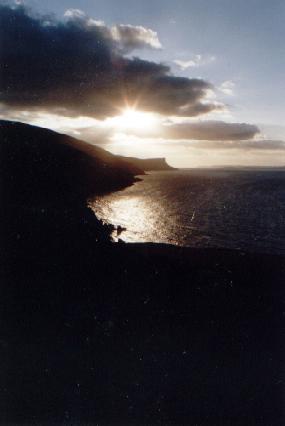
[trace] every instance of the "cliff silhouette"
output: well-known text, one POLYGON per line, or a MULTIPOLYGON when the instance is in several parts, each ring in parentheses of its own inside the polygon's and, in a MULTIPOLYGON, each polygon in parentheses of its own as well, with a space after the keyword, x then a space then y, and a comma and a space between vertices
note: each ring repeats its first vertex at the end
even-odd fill
POLYGON ((1 161, 1 179, 5 198, 15 201, 21 199, 24 204, 34 200, 85 200, 88 196, 124 188, 135 181, 135 175, 144 174, 143 170, 121 159, 102 149, 71 137, 54 132, 50 130, 15 122, 0 121, 1 143, 0 147, 1 161))
POLYGON ((1 160, 1 175, 4 198, 8 197, 15 201, 19 198, 26 204, 29 200, 44 200, 85 199, 89 196, 121 189, 135 182, 137 175, 143 175, 145 171, 154 170, 172 170, 163 159, 154 159, 144 160, 113 155, 109 152, 101 148, 80 140, 50 130, 16 122, 0 121, 1 144, 0 148, 1 160))
POLYGON ((282 301, 284 294, 285 266, 284 257, 229 250, 195 249, 156 244, 139 244, 111 243, 112 227, 103 225, 86 206, 86 198, 91 194, 118 189, 134 182, 135 175, 143 171, 95 147, 80 146, 77 140, 51 131, 14 123, 1 122, 1 193, 0 300, 1 326, 0 348, 1 358, 0 419, 3 424, 26 424, 175 425, 283 425, 282 384, 283 380, 282 301))
POLYGON ((120 158, 125 161, 129 163, 127 164, 133 165, 145 171, 167 171, 176 170, 167 163, 165 158, 158 158, 144 159, 140 159, 132 157, 124 157, 120 156, 119 158, 120 158))

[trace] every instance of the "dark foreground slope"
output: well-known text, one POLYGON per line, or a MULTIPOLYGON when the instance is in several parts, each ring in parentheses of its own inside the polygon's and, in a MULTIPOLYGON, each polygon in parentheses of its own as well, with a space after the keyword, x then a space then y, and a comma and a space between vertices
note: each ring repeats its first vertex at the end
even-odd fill
MULTIPOLYGON (((6 219, 5 246, 1 239, 0 300, 1 331, 0 342, 0 424, 125 425, 267 425, 283 425, 282 400, 283 375, 282 303, 285 274, 284 257, 247 254, 236 251, 197 250, 154 244, 113 244, 109 242, 109 231, 82 204, 78 201, 61 205, 56 199, 44 204, 15 203, 6 219)), ((23 182, 18 181, 13 184, 20 192, 23 182)))
POLYGON ((283 376, 282 303, 284 277, 284 259, 270 256, 245 255, 240 252, 184 249, 168 246, 95 243, 91 235, 79 233, 74 228, 72 233, 57 235, 41 235, 41 241, 19 242, 18 257, 5 262, 1 275, 1 365, 0 414, 3 424, 14 424, 169 425, 283 425, 282 398, 283 376))

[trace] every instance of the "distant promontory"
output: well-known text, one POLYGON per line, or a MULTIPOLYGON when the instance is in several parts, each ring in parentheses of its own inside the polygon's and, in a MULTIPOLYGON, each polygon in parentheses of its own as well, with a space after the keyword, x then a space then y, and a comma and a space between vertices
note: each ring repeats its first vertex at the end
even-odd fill
POLYGON ((144 170, 145 171, 161 171, 174 170, 176 169, 172 167, 167 163, 165 158, 158 158, 142 159, 131 157, 119 157, 123 160, 135 166, 144 170))

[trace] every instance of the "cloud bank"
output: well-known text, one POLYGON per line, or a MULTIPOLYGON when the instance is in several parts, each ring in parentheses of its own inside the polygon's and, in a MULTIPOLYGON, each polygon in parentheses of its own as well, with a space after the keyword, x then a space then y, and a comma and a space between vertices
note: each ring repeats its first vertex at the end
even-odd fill
POLYGON ((1 72, 1 101, 10 107, 50 111, 68 116, 81 115, 102 118, 118 114, 120 109, 126 104, 135 105, 138 109, 168 115, 195 117, 222 108, 218 104, 205 99, 207 91, 213 88, 206 80, 184 78, 171 75, 169 66, 136 58, 131 59, 123 55, 139 48, 160 48, 160 43, 155 32, 146 28, 127 25, 121 25, 109 28, 103 22, 87 17, 81 10, 73 9, 66 12, 64 21, 57 21, 52 18, 34 16, 24 7, 20 5, 14 7, 0 6, 1 72))
POLYGON ((231 141, 251 139, 260 132, 257 126, 245 123, 228 123, 220 121, 200 121, 202 122, 172 124, 164 126, 167 134, 169 138, 176 139, 212 140, 224 141, 228 140, 231 141))

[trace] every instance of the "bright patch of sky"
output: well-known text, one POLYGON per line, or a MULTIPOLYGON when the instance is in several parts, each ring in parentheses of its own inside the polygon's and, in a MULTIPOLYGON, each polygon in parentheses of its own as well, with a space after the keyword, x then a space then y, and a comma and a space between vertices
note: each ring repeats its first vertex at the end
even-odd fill
MULTIPOLYGON (((285 0, 279 0, 160 0, 68 0, 44 2, 40 0, 27 0, 23 3, 40 13, 54 14, 58 19, 62 19, 67 10, 75 9, 83 12, 100 25, 105 23, 110 29, 119 24, 136 26, 141 31, 149 31, 149 44, 153 43, 153 49, 144 48, 127 53, 129 57, 138 56, 147 60, 164 63, 170 66, 174 75, 192 78, 201 78, 214 84, 214 90, 209 90, 208 99, 225 104, 225 109, 208 114, 207 120, 223 120, 227 122, 250 123, 259 127, 263 139, 285 139, 284 113, 285 109, 285 78, 285 0)), ((186 165, 185 149, 175 151, 174 144, 170 147, 165 144, 166 153, 175 165, 186 165)), ((281 160, 273 150, 264 162, 266 151, 259 154, 253 153, 251 161, 258 163, 279 164, 281 160)), ((134 143, 130 156, 143 150, 136 149, 139 143, 134 143)), ((74 124, 69 123, 74 135, 77 131, 74 124)), ((61 120, 50 126, 59 129, 61 120)), ((207 163, 206 157, 201 160, 201 152, 197 159, 207 163)), ((220 151, 215 154, 224 162, 220 151)), ((141 155, 148 156, 147 148, 141 155)), ((117 142, 115 152, 121 143, 117 142)), ((157 150, 162 153, 161 144, 157 150)), ((232 161, 227 157, 227 164, 232 161)), ((144 142, 143 147, 149 146, 144 142)), ((78 118, 81 124, 83 119, 78 118)))

